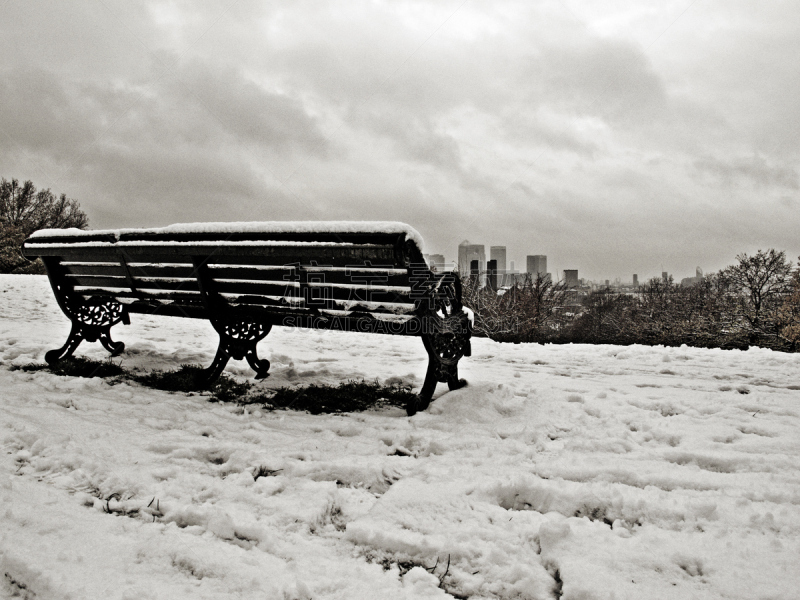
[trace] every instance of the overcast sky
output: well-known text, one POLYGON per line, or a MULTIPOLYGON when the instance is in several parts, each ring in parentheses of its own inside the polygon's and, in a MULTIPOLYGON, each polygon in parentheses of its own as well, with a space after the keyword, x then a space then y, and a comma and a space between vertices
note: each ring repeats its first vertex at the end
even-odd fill
POLYGON ((693 275, 697 264, 709 273, 733 262, 737 254, 774 246, 796 261, 800 251, 800 2, 772 0, 590 0, 441 0, 428 2, 178 1, 173 2, 0 0, 0 177, 21 179, 79 200, 93 228, 164 225, 175 222, 223 220, 400 220, 415 226, 427 241, 427 250, 454 259, 459 241, 508 246, 508 260, 523 261, 526 254, 547 254, 549 271, 577 268, 581 277, 643 280, 667 270, 678 278, 693 275))

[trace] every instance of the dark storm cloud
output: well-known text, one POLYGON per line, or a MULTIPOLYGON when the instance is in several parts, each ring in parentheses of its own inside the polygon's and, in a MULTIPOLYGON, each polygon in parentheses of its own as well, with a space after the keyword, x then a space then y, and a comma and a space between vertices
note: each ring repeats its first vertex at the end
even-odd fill
POLYGON ((641 50, 630 44, 598 39, 587 39, 583 44, 572 47, 547 47, 530 70, 531 81, 541 81, 533 90, 533 100, 548 101, 575 112, 601 115, 624 126, 636 127, 638 121, 664 109, 667 99, 663 81, 653 72, 652 67, 641 50))
POLYGON ((0 129, 14 142, 3 149, 8 153, 27 151, 42 155, 59 166, 38 177, 42 186, 51 186, 73 177, 88 178, 100 195, 95 208, 89 198, 86 206, 111 221, 133 224, 144 215, 170 220, 186 220, 186 206, 192 206, 192 213, 215 218, 246 216, 244 208, 257 199, 286 201, 287 194, 277 182, 278 173, 265 182, 253 164, 267 155, 301 153, 324 157, 328 144, 298 100, 265 91, 231 69, 214 69, 208 65, 190 64, 176 67, 138 84, 99 84, 92 81, 62 81, 56 74, 39 69, 6 71, 0 79, 0 129), (239 207, 232 213, 222 202, 239 207))
POLYGON ((362 125, 374 134, 390 140, 397 154, 402 157, 447 170, 458 170, 460 166, 460 151, 458 143, 451 136, 435 132, 435 125, 428 120, 411 114, 399 116, 395 112, 387 110, 379 114, 366 117, 362 120, 362 125))
POLYGON ((220 136, 266 148, 283 151, 297 149, 323 154, 327 142, 298 100, 266 91, 227 69, 214 70, 208 66, 191 64, 145 83, 124 85, 63 82, 53 73, 37 69, 26 71, 17 69, 4 72, 0 81, 0 122, 6 132, 29 148, 58 153, 79 148, 100 136, 121 144, 138 142, 142 138, 158 139, 162 143, 198 142, 217 143, 220 136))
POLYGON ((5 177, 27 178, 81 200, 94 226, 147 225, 189 220, 301 218, 400 219, 419 227, 433 250, 452 257, 460 240, 509 246, 509 259, 542 252, 561 268, 578 267, 583 275, 611 277, 677 264, 718 269, 750 243, 796 251, 800 95, 795 56, 800 50, 796 10, 784 2, 757 8, 741 0, 719 5, 665 1, 663 8, 613 0, 587 4, 556 0, 450 3, 312 2, 148 3, 107 0, 100 4, 0 3, 0 159, 5 177))
POLYGON ((209 65, 194 62, 174 72, 174 77, 167 76, 162 89, 176 106, 192 106, 206 112, 196 119, 196 127, 209 120, 218 125, 234 139, 279 150, 297 149, 323 155, 328 143, 318 130, 315 120, 306 113, 302 104, 298 99, 267 91, 228 68, 213 68, 209 65))
POLYGON ((793 167, 768 164, 765 158, 761 156, 753 156, 745 159, 741 158, 725 161, 713 158, 706 158, 696 161, 694 165, 698 171, 712 176, 727 185, 731 185, 743 182, 752 184, 759 188, 766 188, 775 187, 795 190, 800 189, 800 184, 797 169, 793 167))
MULTIPOLYGON (((80 90, 68 90, 54 74, 37 69, 13 69, 0 73, 0 130, 22 149, 50 154, 59 159, 66 159, 74 154, 76 148, 81 148, 92 141, 96 128, 93 122, 96 116, 91 106, 82 101, 80 90)), ((7 145, 3 150, 12 151, 7 145)))

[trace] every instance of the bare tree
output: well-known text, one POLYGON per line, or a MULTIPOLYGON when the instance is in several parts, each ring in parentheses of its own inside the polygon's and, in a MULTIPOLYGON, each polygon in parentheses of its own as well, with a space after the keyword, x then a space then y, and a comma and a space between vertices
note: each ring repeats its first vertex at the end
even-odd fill
POLYGON ((57 196, 47 189, 37 191, 32 182, 28 181, 21 185, 15 178, 9 181, 3 178, 0 182, 0 224, 7 228, 17 228, 26 237, 38 229, 51 228, 73 228, 85 229, 88 225, 88 219, 76 200, 67 198, 65 194, 57 196))
POLYGON ((795 351, 800 340, 800 267, 793 272, 789 285, 790 290, 784 299, 778 314, 778 318, 781 331, 781 337, 790 344, 790 350, 795 351))
POLYGON ((88 225, 88 217, 80 208, 79 204, 76 200, 67 198, 65 194, 57 196, 47 189, 37 191, 32 182, 28 181, 21 185, 15 178, 9 181, 3 178, 0 182, 0 272, 40 272, 41 268, 28 261, 19 253, 19 247, 23 240, 36 230, 48 228, 73 228, 85 229, 88 225))
POLYGON ((592 292, 584 299, 581 313, 563 338, 574 342, 626 344, 634 343, 674 345, 685 344, 704 347, 739 347, 748 345, 748 340, 742 341, 740 332, 732 325, 738 305, 734 302, 718 275, 714 274, 691 286, 676 285, 672 279, 655 278, 642 285, 634 296, 606 289, 592 292))
POLYGON ((583 299, 581 312, 573 324, 568 336, 570 340, 581 343, 630 343, 630 337, 635 325, 634 316, 637 306, 634 298, 609 289, 602 289, 591 292, 583 299))
POLYGON ((464 304, 474 311, 476 318, 474 329, 476 333, 500 341, 541 341, 549 335, 548 327, 553 325, 558 315, 558 309, 564 304, 567 294, 566 285, 562 282, 553 283, 548 276, 526 274, 522 282, 516 281, 512 286, 495 291, 488 287, 479 288, 479 277, 466 277, 464 284, 464 304))
POLYGON ((785 252, 771 249, 767 251, 758 250, 755 255, 740 254, 736 257, 738 263, 723 270, 720 275, 738 302, 738 320, 741 326, 746 327, 750 344, 757 344, 761 337, 775 337, 779 334, 778 311, 790 289, 790 278, 792 270, 792 263, 786 260, 785 252))

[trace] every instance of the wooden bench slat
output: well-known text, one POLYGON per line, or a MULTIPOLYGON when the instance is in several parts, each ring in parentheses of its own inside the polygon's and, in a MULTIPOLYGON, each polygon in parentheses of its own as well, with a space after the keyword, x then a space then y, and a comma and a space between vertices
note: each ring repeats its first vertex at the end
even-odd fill
POLYGON ((298 242, 311 245, 317 245, 334 243, 339 244, 354 244, 358 245, 373 244, 389 246, 397 246, 404 234, 380 232, 315 232, 290 231, 286 232, 222 232, 164 233, 130 232, 120 233, 119 242, 126 243, 166 242, 197 243, 208 243, 215 245, 222 243, 249 242, 298 242))
POLYGON ((91 296, 101 296, 117 298, 133 298, 137 299, 148 298, 152 298, 156 300, 176 302, 195 302, 202 304, 203 299, 199 292, 193 292, 181 290, 159 290, 155 289, 136 292, 129 289, 121 288, 116 289, 112 288, 82 286, 75 288, 74 293, 87 298, 91 296))
MULTIPOLYGON (((379 245, 352 245, 348 244, 334 245, 272 245, 262 246, 254 244, 231 244, 225 245, 191 244, 123 245, 98 245, 40 244, 36 241, 24 245, 25 255, 44 256, 98 256, 102 257, 121 254, 130 260, 134 257, 158 256, 162 257, 221 256, 237 257, 242 256, 277 257, 289 257, 293 259, 285 262, 295 262, 297 258, 307 258, 321 262, 326 257, 338 258, 347 257, 370 260, 377 258, 394 262, 395 246, 379 245)), ((156 262, 162 262, 161 258, 156 262)))
POLYGON ((117 277, 125 277, 125 274, 119 262, 115 264, 62 264, 61 267, 66 275, 87 275, 117 277))
POLYGON ((167 291, 171 290, 188 291, 194 291, 199 292, 200 290, 197 280, 193 278, 179 279, 145 279, 133 277, 134 284, 136 289, 147 292, 154 290, 162 290, 167 291))
POLYGON ((84 231, 79 234, 65 235, 39 235, 29 238, 25 241, 25 245, 34 244, 56 244, 63 245, 78 244, 90 242, 95 243, 101 242, 102 243, 112 244, 117 242, 117 238, 110 233, 101 233, 90 231, 84 231))
MULTIPOLYGON (((136 289, 145 291, 154 290, 162 290, 167 291, 178 290, 199 292, 199 287, 196 279, 177 279, 147 280, 135 277, 134 276, 133 281, 136 289)), ((130 289, 129 281, 124 277, 80 276, 67 275, 67 280, 76 286, 115 288, 126 288, 130 289)))
MULTIPOLYGON (((306 291, 301 292, 301 286, 288 282, 259 282, 239 280, 214 280, 212 291, 229 294, 297 298, 301 296, 319 301, 323 299, 383 303, 414 304, 410 289, 395 290, 383 289, 379 287, 338 287, 331 285, 309 285, 306 291)), ((147 279, 132 277, 135 289, 143 293, 182 291, 200 292, 200 288, 196 279, 147 279)), ((67 280, 74 286, 96 288, 118 288, 130 291, 133 296, 137 293, 131 290, 128 280, 124 276, 114 277, 74 275, 68 275, 67 280)))
POLYGON ((167 263, 182 263, 191 264, 191 257, 165 253, 159 253, 148 250, 147 254, 126 251, 122 253, 115 247, 107 246, 73 247, 44 248, 27 246, 23 248, 25 257, 52 257, 63 261, 80 262, 100 262, 119 263, 121 255, 126 257, 129 262, 167 263), (141 258, 133 259, 134 255, 141 258))
MULTIPOLYGON (((320 278, 327 283, 336 284, 354 284, 370 282, 372 287, 410 287, 409 277, 405 271, 399 272, 392 267, 375 268, 345 271, 337 270, 311 269, 304 271, 314 278, 320 278)), ((281 282, 290 280, 292 273, 288 267, 260 268, 230 265, 213 265, 208 268, 211 278, 281 282)), ((195 268, 187 265, 128 263, 129 272, 135 279, 160 277, 179 278, 195 278, 195 268)), ((62 267, 66 275, 79 275, 124 277, 125 273, 119 264, 78 264, 64 263, 62 267)))
MULTIPOLYGON (((358 270, 352 269, 347 271, 309 268, 303 271, 315 280, 320 279, 326 283, 343 285, 350 284, 365 284, 370 281, 373 287, 379 286, 410 287, 409 277, 405 269, 401 272, 390 266, 384 266, 358 270)), ((253 281, 268 281, 279 282, 290 281, 293 275, 292 271, 284 266, 277 268, 265 268, 259 269, 254 267, 214 264, 209 266, 208 273, 213 279, 237 279, 253 281)))
POLYGON ((312 260, 317 266, 340 267, 338 268, 359 267, 364 266, 364 261, 377 262, 390 262, 387 257, 365 257, 361 258, 345 257, 328 257, 318 260, 309 256, 301 257, 288 255, 283 256, 269 257, 269 261, 260 256, 212 256, 202 259, 210 267, 214 265, 234 265, 247 266, 251 265, 281 267, 287 264, 298 262, 303 266, 311 266, 312 260))
POLYGON ((158 277, 181 278, 196 278, 194 266, 188 264, 184 265, 156 264, 147 264, 135 263, 128 263, 128 268, 131 274, 135 278, 149 278, 158 277))
POLYGON ((130 303, 125 303, 127 310, 132 313, 152 315, 171 316, 201 319, 208 319, 209 315, 207 309, 200 304, 194 303, 189 303, 177 301, 168 304, 143 301, 138 300, 130 303))
POLYGON ((71 275, 67 275, 67 281, 74 286, 103 287, 122 288, 129 288, 129 284, 125 276, 121 274, 117 277, 95 276, 71 275))
MULTIPOLYGON (((320 299, 364 301, 387 303, 414 304, 410 291, 400 292, 376 289, 335 287, 330 285, 322 286, 309 286, 306 298, 320 299)), ((213 282, 214 291, 221 293, 262 296, 269 296, 298 297, 301 293, 300 287, 289 284, 268 283, 244 281, 217 281, 213 282)))
MULTIPOLYGON (((285 296, 286 287, 269 284, 254 284, 250 286, 232 286, 228 288, 224 286, 220 293, 224 293, 229 301, 236 305, 276 305, 299 308, 332 309, 353 311, 353 306, 369 302, 379 305, 398 305, 396 306, 370 306, 356 308, 358 312, 381 314, 402 314, 406 305, 405 313, 415 305, 408 299, 403 301, 401 296, 390 294, 373 294, 366 298, 352 295, 341 289, 327 288, 335 291, 327 296, 311 296, 311 302, 304 302, 295 297, 285 296), (283 303, 280 298, 287 298, 283 303)), ((88 280, 95 280, 92 285, 79 285, 75 287, 74 293, 87 297, 95 295, 110 297, 142 299, 149 298, 158 300, 179 302, 184 301, 201 302, 202 298, 194 282, 194 289, 189 279, 184 287, 179 287, 177 282, 171 282, 160 287, 138 288, 134 291, 116 281, 103 285, 102 278, 84 278, 88 280)))
MULTIPOLYGON (((248 309, 253 318, 261 322, 281 326, 344 330, 372 333, 382 333, 396 335, 419 335, 420 326, 416 316, 404 322, 391 322, 375 318, 358 316, 339 316, 321 315, 304 309, 287 309, 265 308, 254 306, 248 309)), ((169 304, 154 304, 138 301, 126 305, 129 312, 143 314, 181 317, 188 318, 208 318, 207 312, 202 307, 177 303, 169 304)))
POLYGON ((386 315, 411 315, 414 309, 413 305, 407 304, 403 305, 390 303, 368 305, 366 303, 343 300, 328 300, 323 304, 307 307, 304 303, 284 301, 277 297, 253 296, 239 296, 233 294, 225 296, 227 301, 236 306, 265 306, 293 312, 310 310, 310 314, 316 314, 320 310, 334 310, 343 311, 348 313, 386 315))
MULTIPOLYGON (((159 314, 179 316, 194 318, 210 318, 206 307, 197 301, 197 296, 176 298, 173 302, 166 303, 154 297, 148 300, 134 299, 124 302, 129 311, 145 314, 159 314)), ((262 297, 241 297, 238 302, 233 303, 246 310, 257 309, 256 315, 261 319, 274 324, 280 324, 280 319, 300 315, 319 316, 319 310, 296 306, 281 304, 274 300, 269 303, 265 304, 266 299, 262 297)), ((359 306, 349 309, 342 304, 335 302, 324 310, 330 310, 343 311, 348 318, 363 319, 372 319, 373 315, 398 316, 394 309, 386 307, 373 307, 367 310, 359 310, 359 306)), ((409 314, 408 318, 416 318, 409 314)))
POLYGON ((335 243, 354 244, 375 244, 389 246, 397 246, 405 235, 398 233, 374 232, 309 232, 297 231, 275 232, 195 232, 191 233, 165 232, 160 233, 135 231, 121 232, 118 238, 111 234, 87 231, 76 235, 62 236, 64 235, 37 236, 31 239, 30 243, 43 243, 69 245, 91 242, 114 243, 132 243, 140 245, 154 242, 191 243, 218 245, 222 243, 251 242, 289 242, 315 245, 335 243))
POLYGON ((345 267, 363 265, 365 261, 369 261, 373 264, 397 264, 393 248, 387 247, 363 247, 359 246, 345 247, 325 246, 315 247, 293 247, 232 247, 242 251, 232 252, 197 252, 195 256, 206 257, 205 264, 250 264, 282 266, 286 264, 298 262, 304 265, 316 264, 322 266, 345 267))
POLYGON ((241 253, 214 253, 212 248, 193 248, 194 255, 186 248, 174 251, 166 248, 160 248, 156 251, 149 248, 127 248, 121 252, 114 247, 93 247, 25 248, 26 257, 52 257, 65 261, 83 261, 118 262, 121 254, 130 263, 149 263, 192 264, 192 257, 198 257, 206 264, 252 265, 281 267, 286 264, 297 262, 303 265, 317 264, 321 266, 342 267, 356 267, 363 266, 367 260, 373 264, 392 264, 401 268, 405 265, 397 265, 392 248, 354 248, 332 250, 333 246, 316 254, 311 248, 300 251, 290 248, 271 248, 266 252, 256 247, 243 248, 241 253))

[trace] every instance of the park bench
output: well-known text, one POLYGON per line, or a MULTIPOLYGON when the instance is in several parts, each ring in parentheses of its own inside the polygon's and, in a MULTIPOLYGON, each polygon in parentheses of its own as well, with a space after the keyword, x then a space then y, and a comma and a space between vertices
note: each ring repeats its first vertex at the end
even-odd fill
POLYGON ((65 345, 44 355, 50 365, 70 356, 83 340, 100 342, 114 356, 124 351, 124 343, 111 340, 110 328, 121 322, 128 325, 130 312, 209 320, 220 337, 215 359, 202 374, 202 385, 209 385, 219 377, 230 359, 247 360, 259 379, 268 376, 269 361, 258 357, 256 346, 275 326, 282 326, 403 335, 421 337, 429 359, 424 383, 417 399, 406 406, 409 415, 428 406, 438 381, 446 383, 452 391, 466 384, 458 376, 458 359, 470 355, 471 320, 461 303, 461 282, 456 272, 432 273, 421 254, 421 237, 413 228, 398 222, 249 222, 178 224, 162 228, 95 231, 71 230, 39 230, 23 242, 22 252, 28 259, 42 258, 59 306, 73 324, 65 345))

